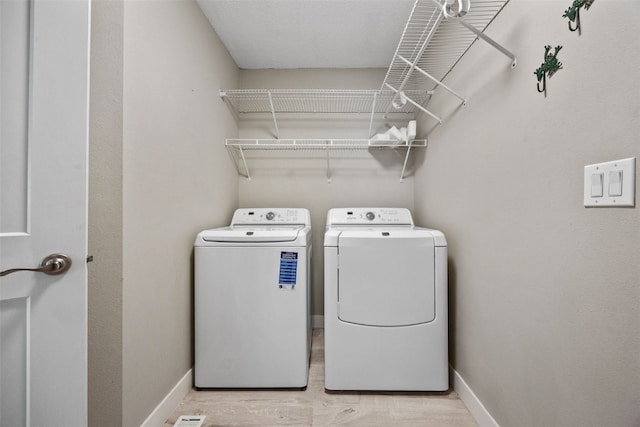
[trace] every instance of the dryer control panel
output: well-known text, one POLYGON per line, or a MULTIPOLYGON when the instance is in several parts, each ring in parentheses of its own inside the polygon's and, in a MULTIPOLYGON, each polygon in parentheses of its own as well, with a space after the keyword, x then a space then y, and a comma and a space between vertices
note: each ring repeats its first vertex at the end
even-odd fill
POLYGON ((327 227, 351 225, 367 226, 376 225, 393 225, 408 226, 412 227, 413 223, 410 211, 404 208, 336 208, 330 210, 327 219, 327 227))
POLYGON ((244 225, 310 225, 310 214, 307 209, 299 208, 242 208, 236 210, 232 219, 231 226, 244 225))

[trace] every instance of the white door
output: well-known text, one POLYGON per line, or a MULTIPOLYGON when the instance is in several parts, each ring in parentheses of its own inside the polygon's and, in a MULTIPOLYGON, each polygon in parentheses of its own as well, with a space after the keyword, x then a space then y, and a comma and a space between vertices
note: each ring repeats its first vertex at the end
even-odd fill
POLYGON ((36 268, 49 253, 65 253, 73 262, 68 272, 58 275, 48 275, 40 272, 20 271, 0 277, 0 426, 82 426, 87 424, 87 292, 86 288, 88 87, 90 5, 88 0, 0 0, 0 271, 17 268, 36 268))

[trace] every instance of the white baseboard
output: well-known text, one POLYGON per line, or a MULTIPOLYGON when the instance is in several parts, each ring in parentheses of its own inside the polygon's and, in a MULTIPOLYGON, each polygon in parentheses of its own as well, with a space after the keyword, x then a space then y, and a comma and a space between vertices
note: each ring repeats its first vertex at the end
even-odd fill
MULTIPOLYGON (((183 401, 185 397, 193 388, 193 371, 191 368, 173 388, 141 425, 141 427, 153 427, 162 426, 175 410, 178 405, 183 401)), ((500 427, 496 421, 457 371, 451 367, 453 382, 453 388, 466 406, 480 427, 500 427)), ((324 328, 324 315, 312 315, 312 326, 314 329, 319 328, 324 328)))
POLYGON ((193 371, 191 368, 178 383, 173 388, 141 425, 141 427, 155 427, 162 426, 175 410, 179 404, 183 401, 186 395, 192 390, 193 380, 193 371))
POLYGON ((499 427, 499 425, 491 415, 482 403, 461 376, 456 370, 451 367, 451 369, 453 376, 453 387, 454 389, 468 409, 480 427, 499 427))
POLYGON ((324 327, 324 316, 322 315, 313 315, 311 316, 312 320, 312 328, 315 329, 323 329, 324 327))

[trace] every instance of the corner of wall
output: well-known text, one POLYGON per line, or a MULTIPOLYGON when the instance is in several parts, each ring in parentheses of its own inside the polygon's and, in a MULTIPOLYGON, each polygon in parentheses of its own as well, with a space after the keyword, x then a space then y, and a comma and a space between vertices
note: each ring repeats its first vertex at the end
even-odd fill
POLYGON ((88 424, 96 427, 113 425, 114 420, 122 420, 122 200, 122 162, 123 31, 124 2, 116 0, 105 2, 93 2, 91 16, 90 102, 88 218, 88 252, 94 260, 88 264, 88 424))

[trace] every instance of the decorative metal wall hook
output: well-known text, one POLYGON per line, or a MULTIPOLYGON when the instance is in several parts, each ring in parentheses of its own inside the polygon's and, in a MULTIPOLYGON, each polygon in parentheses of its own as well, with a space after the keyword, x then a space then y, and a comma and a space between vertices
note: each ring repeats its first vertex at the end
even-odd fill
POLYGON ((564 12, 563 17, 569 18, 568 27, 571 32, 578 31, 580 35, 581 28, 580 21, 580 8, 584 7, 587 11, 595 0, 574 0, 571 6, 564 12), (572 22, 576 24, 572 27, 572 22))
POLYGON ((554 52, 551 54, 550 52, 552 48, 549 44, 545 46, 544 61, 540 67, 535 70, 534 74, 538 80, 537 87, 538 92, 546 94, 546 78, 551 77, 560 69, 562 69, 562 63, 557 58, 558 53, 563 47, 559 45, 554 47, 554 52))
POLYGON ((575 27, 572 27, 572 23, 571 19, 568 23, 568 26, 569 30, 573 32, 577 31, 580 33, 581 28, 580 23, 580 10, 579 7, 576 11, 574 19, 575 25, 575 27))
POLYGON ((542 93, 546 93, 546 76, 544 72, 541 72, 541 76, 538 75, 538 70, 535 71, 538 76, 537 88, 538 92, 542 93), (542 89, 541 86, 541 82, 542 84, 542 89))

